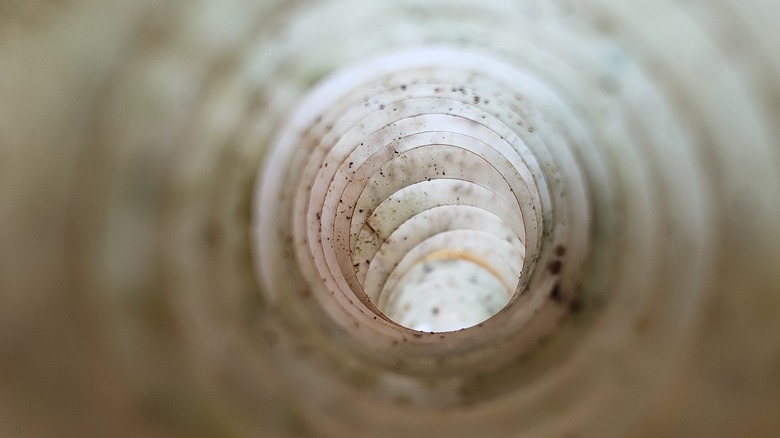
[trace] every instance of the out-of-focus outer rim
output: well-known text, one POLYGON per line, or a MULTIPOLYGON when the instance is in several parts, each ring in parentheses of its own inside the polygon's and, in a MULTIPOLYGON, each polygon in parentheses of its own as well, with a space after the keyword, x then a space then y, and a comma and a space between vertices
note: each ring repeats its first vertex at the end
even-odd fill
MULTIPOLYGON (((279 307, 260 300, 249 254, 249 205, 264 146, 297 100, 322 74, 365 52, 380 35, 402 47, 455 16, 460 30, 487 16, 497 32, 516 15, 529 23, 552 23, 545 5, 528 2, 492 2, 464 9, 451 2, 408 9, 404 2, 341 3, 332 10, 353 12, 357 25, 311 18, 317 5, 242 1, 172 3, 80 1, 66 10, 26 2, 4 15, 0 54, 8 72, 2 76, 3 141, 0 145, 0 278, 4 304, 0 309, 0 341, 10 357, 0 370, 4 416, 0 425, 6 435, 105 435, 128 430, 147 435, 160 430, 190 436, 201 434, 325 435, 442 434, 453 436, 577 433, 584 435, 777 435, 780 395, 777 219, 780 215, 777 132, 780 55, 770 49, 779 32, 771 21, 778 7, 770 2, 597 1, 549 4, 552 9, 570 12, 571 28, 610 37, 660 92, 689 145, 690 161, 657 159, 655 170, 645 175, 642 166, 626 166, 620 149, 610 150, 610 172, 615 175, 615 219, 595 213, 596 253, 588 269, 607 267, 593 287, 606 292, 582 316, 515 369, 520 371, 469 376, 456 391, 476 399, 455 409, 429 411, 406 397, 390 403, 370 402, 376 382, 359 356, 338 355, 342 332, 316 332, 291 305, 301 298, 295 294, 279 307), (331 46, 304 60, 295 45, 312 42, 282 25, 267 26, 283 15, 300 29, 340 29, 366 45, 333 45, 334 36, 315 40, 331 46), (545 399, 539 394, 555 384, 549 364, 582 372, 578 354, 601 358, 600 364, 545 399), (690 179, 679 171, 692 161, 702 174, 690 179), (330 380, 305 373, 336 369, 330 380), (404 29, 380 26, 375 17, 401 25, 404 29), (587 391, 588 406, 574 403, 587 391), (677 216, 692 209, 704 214, 677 216), (702 206, 693 198, 702 189, 702 206), (502 397, 479 398, 492 391, 502 397)), ((609 122, 600 118, 600 101, 566 80, 554 86, 568 102, 589 102, 578 107, 584 125, 610 140, 609 122)), ((639 120, 656 113, 626 112, 645 150, 664 150, 639 120)), ((593 90, 614 91, 614 83, 591 75, 593 90)), ((488 39, 495 52, 506 55, 505 38, 488 39)), ((382 381, 381 386, 408 388, 404 383, 382 381)), ((465 30, 457 41, 480 37, 465 30)), ((448 393, 427 392, 431 401, 448 393)), ((628 105, 643 102, 621 95, 628 105)), ((590 76, 587 65, 574 66, 590 76)))

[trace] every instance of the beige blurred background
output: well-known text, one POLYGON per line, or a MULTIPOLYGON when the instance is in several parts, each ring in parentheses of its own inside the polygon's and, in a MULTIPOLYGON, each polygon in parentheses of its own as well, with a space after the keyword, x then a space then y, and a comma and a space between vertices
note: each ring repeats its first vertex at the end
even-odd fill
MULTIPOLYGON (((386 11, 415 9, 427 18, 457 8, 440 2, 377 2, 376 10, 341 1, 329 14, 355 9, 361 20, 378 19, 377 35, 362 33, 326 14, 322 20, 295 21, 326 2, 284 1, 91 1, 0 0, 0 437, 107 436, 489 436, 780 436, 780 141, 780 53, 776 49, 780 6, 771 0, 729 1, 616 1, 551 2, 581 14, 582 22, 622 44, 646 66, 657 60, 658 77, 681 88, 674 102, 696 122, 690 133, 715 178, 711 260, 704 270, 708 285, 678 340, 661 329, 666 318, 649 310, 637 326, 652 335, 635 338, 592 383, 604 390, 605 409, 592 406, 557 412, 558 399, 539 400, 540 417, 526 420, 512 414, 511 404, 476 403, 428 412, 423 407, 376 404, 358 386, 359 361, 342 391, 337 384, 308 392, 296 380, 297 362, 328 341, 281 319, 281 312, 261 299, 253 267, 250 230, 252 193, 265 146, 301 94, 352 54, 308 61, 291 50, 310 44, 305 29, 327 24, 344 29, 331 50, 339 51, 339 41, 383 38, 378 30, 408 25, 407 45, 425 22, 407 21, 386 11), (676 345, 656 370, 652 361, 639 366, 630 357, 668 340, 676 345), (646 401, 640 389, 659 384, 646 401), (721 72, 702 78, 700 71, 721 72)), ((531 403, 536 395, 519 387, 517 396, 531 403)), ((512 2, 499 2, 486 8, 514 7, 512 2)), ((686 254, 680 253, 670 260, 685 264, 686 254)), ((573 394, 591 387, 570 387, 573 394)))

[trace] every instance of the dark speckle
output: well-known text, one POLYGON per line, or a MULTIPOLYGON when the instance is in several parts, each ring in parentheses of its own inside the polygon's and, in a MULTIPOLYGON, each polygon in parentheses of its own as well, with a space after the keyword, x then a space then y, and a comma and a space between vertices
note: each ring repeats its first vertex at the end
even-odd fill
POLYGON ((422 336, 422 334, 420 333, 413 333, 413 336, 417 338, 421 338, 422 336))
POLYGON ((303 360, 307 359, 311 354, 311 351, 308 346, 303 345, 299 345, 296 349, 295 353, 297 358, 303 360))
POLYGON ((565 246, 561 245, 560 245, 556 247, 555 252, 556 256, 561 257, 562 257, 566 254, 566 250, 565 246))
POLYGON ((550 294, 550 298, 557 303, 561 302, 563 298, 561 293, 560 286, 557 282, 553 288, 550 294))
POLYGON ((615 77, 608 75, 602 75, 599 81, 599 85, 602 91, 608 94, 615 95, 620 94, 621 89, 621 85, 619 81, 615 77))
POLYGON ((548 264, 548 270, 551 274, 556 275, 560 273, 562 269, 563 265, 561 261, 560 260, 556 260, 551 262, 548 264))
POLYGON ((263 339, 267 345, 271 346, 275 346, 278 342, 279 338, 277 334, 274 332, 269 330, 264 333, 263 334, 263 339))
POLYGON ((433 315, 437 315, 441 312, 440 311, 438 307, 434 307, 433 309, 432 307, 432 313, 433 315))
POLYGON ((642 333, 645 332, 650 324, 650 322, 646 315, 640 318, 640 319, 636 321, 635 325, 635 329, 638 333, 642 333))
MULTIPOLYGON (((403 406, 407 406, 411 405, 412 401, 408 396, 402 395, 398 395, 394 400, 394 402, 398 405, 403 406)), ((401 368, 400 364, 398 367, 401 368)))

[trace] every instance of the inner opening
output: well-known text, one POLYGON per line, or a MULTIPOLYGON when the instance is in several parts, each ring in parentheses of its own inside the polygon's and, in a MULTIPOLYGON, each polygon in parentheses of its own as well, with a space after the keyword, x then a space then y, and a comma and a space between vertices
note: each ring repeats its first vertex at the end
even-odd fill
POLYGON ((523 176, 527 169, 513 146, 483 122, 481 109, 468 107, 474 120, 448 115, 429 115, 412 117, 420 133, 409 132, 415 125, 401 127, 402 121, 393 124, 398 133, 385 142, 362 142, 342 159, 347 165, 340 183, 333 183, 325 198, 335 209, 333 234, 338 254, 350 255, 340 269, 357 296, 364 294, 383 315, 398 324, 414 330, 430 332, 454 331, 478 325, 501 311, 509 302, 518 286, 524 265, 526 232, 520 195, 529 191, 523 176))
POLYGON ((498 314, 528 282, 526 256, 535 261, 541 238, 543 206, 548 193, 538 186, 546 181, 529 143, 542 141, 529 135, 526 127, 537 125, 528 96, 508 91, 506 84, 533 84, 532 79, 510 67, 480 56, 439 48, 383 60, 340 73, 312 93, 275 151, 300 151, 296 144, 311 145, 288 159, 301 174, 293 202, 292 226, 297 257, 313 286, 323 285, 322 304, 336 312, 354 313, 358 302, 407 329, 428 332, 449 332, 475 326, 498 314))
POLYGON ((433 332, 455 331, 482 323, 496 314, 506 306, 511 298, 514 290, 500 279, 493 270, 481 263, 452 255, 439 258, 428 257, 415 264, 409 271, 404 274, 396 286, 386 292, 389 296, 386 305, 381 309, 388 318, 401 325, 418 331, 433 332))
MULTIPOLYGON (((529 190, 523 177, 527 170, 514 145, 495 132, 500 128, 487 124, 484 110, 473 106, 474 98, 463 103, 464 115, 445 114, 458 101, 454 99, 431 101, 425 111, 434 113, 406 117, 402 112, 397 122, 380 127, 357 145, 344 142, 344 156, 331 153, 330 158, 338 169, 324 179, 332 181, 323 199, 335 212, 334 216, 323 215, 326 241, 332 228, 336 259, 348 257, 340 266, 344 277, 358 296, 364 294, 383 315, 398 324, 414 330, 430 332, 454 331, 478 325, 496 314, 508 304, 518 286, 525 258, 525 226, 519 196, 529 190)), ((319 208, 318 197, 309 206, 319 208)))
MULTIPOLYGON (((509 302, 517 289, 525 260, 524 223, 516 202, 501 196, 507 182, 497 177, 494 188, 485 182, 491 179, 482 173, 482 181, 475 182, 449 179, 432 179, 408 185, 400 183, 401 188, 373 207, 357 200, 361 210, 372 210, 371 215, 359 220, 362 225, 353 246, 354 274, 360 284, 352 289, 364 292, 378 310, 395 323, 414 330, 428 332, 455 331, 480 324, 500 312, 509 302)), ((460 167, 474 167, 473 163, 453 163, 460 167)), ((392 170, 389 165, 381 174, 389 175, 392 170)), ((431 155, 431 162, 442 162, 431 155)))

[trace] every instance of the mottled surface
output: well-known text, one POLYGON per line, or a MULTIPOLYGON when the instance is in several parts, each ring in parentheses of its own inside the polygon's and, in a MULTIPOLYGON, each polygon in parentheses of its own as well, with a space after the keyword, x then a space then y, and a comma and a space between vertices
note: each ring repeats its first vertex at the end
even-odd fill
MULTIPOLYGON (((780 217, 780 54, 777 50, 779 5, 767 0, 426 1, 82 0, 61 1, 9 0, 0 3, 0 436, 317 436, 339 437, 780 436, 780 248, 776 226, 780 217), (307 225, 293 213, 302 180, 320 171, 303 165, 337 141, 338 126, 305 125, 304 141, 290 150, 289 167, 267 168, 267 152, 303 98, 336 71, 382 54, 423 45, 445 46, 484 54, 536 79, 497 86, 430 76, 432 82, 456 80, 447 91, 471 111, 497 112, 495 132, 517 135, 537 162, 541 205, 525 266, 529 290, 491 321, 454 334, 416 333, 388 323, 353 295, 329 293, 354 283, 316 280, 320 271, 293 237, 307 225), (254 205, 259 176, 273 182, 274 202, 254 205), (275 226, 259 232, 254 221, 264 214, 275 226), (518 95, 494 96, 493 92, 516 89, 518 95), (587 218, 587 234, 572 231, 587 218)), ((358 225, 331 230, 351 250, 368 232, 358 225)), ((392 77, 408 83, 406 92, 424 89, 426 73, 392 77)), ((390 104, 370 102, 378 124, 390 104)), ((323 253, 322 264, 340 273, 344 266, 323 253)), ((502 217, 517 210, 504 204, 493 212, 502 217)), ((469 65, 457 71, 468 79, 469 65)))

